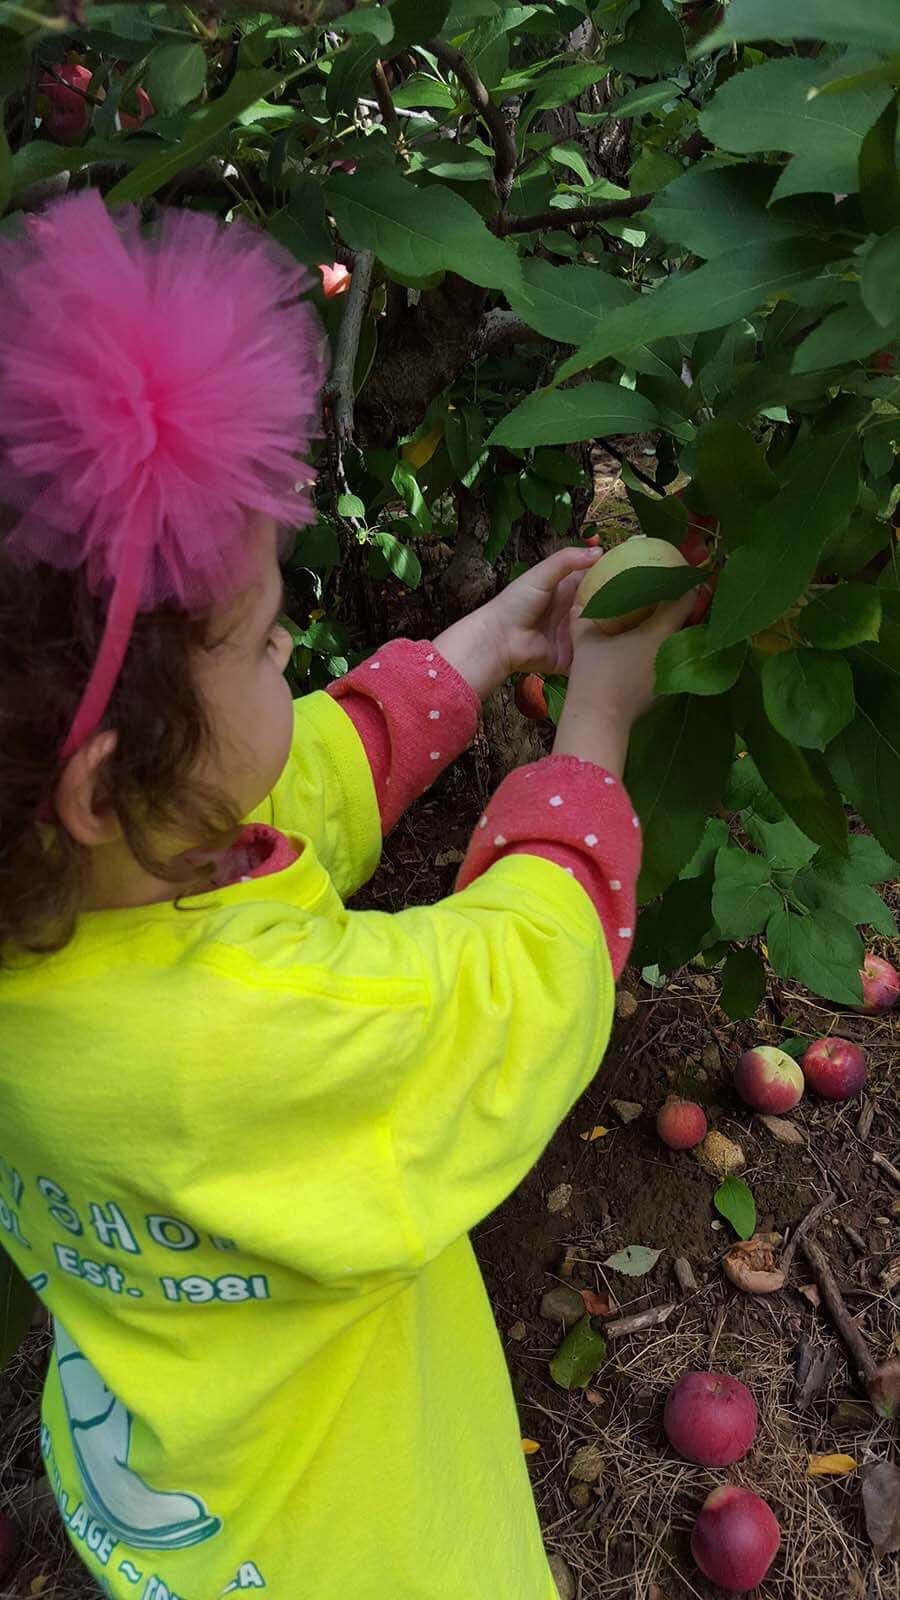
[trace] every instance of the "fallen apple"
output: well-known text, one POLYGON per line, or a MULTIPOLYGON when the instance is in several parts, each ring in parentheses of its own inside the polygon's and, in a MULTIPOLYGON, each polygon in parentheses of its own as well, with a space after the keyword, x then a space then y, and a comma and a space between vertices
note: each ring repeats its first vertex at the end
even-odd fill
POLYGON ((801 1065, 806 1084, 824 1098, 839 1101, 849 1099, 859 1093, 866 1081, 866 1056, 864 1050, 853 1042, 834 1035, 815 1040, 807 1049, 802 1058, 801 1065))
POLYGON ((658 1113, 656 1127, 661 1141, 673 1150, 691 1149, 700 1143, 706 1135, 708 1126, 704 1110, 696 1103, 671 1095, 658 1113))
POLYGON ((770 1114, 780 1114, 794 1108, 803 1096, 804 1078, 800 1066, 785 1052, 773 1046, 762 1046, 744 1052, 737 1064, 734 1075, 735 1086, 742 1099, 755 1110, 770 1114))
POLYGON ((777 1520, 765 1501, 748 1489, 735 1485, 723 1485, 713 1491, 703 1505, 695 1523, 691 1538, 691 1550, 698 1567, 709 1580, 730 1592, 744 1592, 755 1588, 765 1577, 779 1549, 782 1535, 777 1520))
POLYGON ((723 1269, 725 1274, 734 1285, 745 1293, 766 1294, 777 1292, 785 1286, 785 1274, 781 1269, 775 1252, 781 1241, 781 1236, 776 1234, 757 1234, 750 1241, 740 1240, 723 1257, 723 1269))
MULTIPOLYGON (((657 569, 682 567, 689 565, 678 549, 667 541, 642 535, 635 535, 609 549, 584 576, 576 594, 576 604, 584 608, 595 594, 614 578, 627 571, 637 568, 657 569)), ((594 620, 597 627, 604 633, 611 636, 632 630, 648 619, 656 608, 654 604, 614 617, 594 620)))
POLYGON ((684 1459, 706 1467, 723 1467, 740 1460, 750 1449, 756 1436, 758 1416, 756 1404, 750 1391, 740 1382, 729 1375, 711 1372, 688 1372, 673 1386, 667 1398, 663 1421, 664 1430, 671 1446, 684 1459))
POLYGON ((888 961, 872 953, 867 953, 860 975, 863 991, 863 1004, 855 1009, 865 1014, 879 1014, 892 1008, 900 996, 900 975, 888 961))
POLYGON ((548 710, 543 678, 539 675, 532 673, 521 677, 516 684, 515 693, 515 703, 518 710, 524 717, 537 721, 547 720, 548 710))

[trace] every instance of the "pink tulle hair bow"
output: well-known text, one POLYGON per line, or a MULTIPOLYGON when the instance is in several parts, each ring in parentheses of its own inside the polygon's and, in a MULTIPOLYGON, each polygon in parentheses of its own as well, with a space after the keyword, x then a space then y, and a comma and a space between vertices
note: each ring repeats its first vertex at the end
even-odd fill
POLYGON ((107 619, 97 659, 62 754, 67 759, 99 727, 118 677, 137 613, 170 601, 197 612, 234 596, 248 578, 247 512, 258 510, 294 528, 312 520, 312 473, 302 459, 318 426, 324 343, 314 310, 298 298, 310 280, 276 245, 239 223, 223 226, 210 216, 170 209, 149 235, 132 208, 110 215, 96 191, 61 200, 27 222, 25 238, 0 242, 0 297, 5 325, 0 360, 0 499, 20 515, 7 544, 19 560, 84 571, 91 591, 107 600, 107 619))

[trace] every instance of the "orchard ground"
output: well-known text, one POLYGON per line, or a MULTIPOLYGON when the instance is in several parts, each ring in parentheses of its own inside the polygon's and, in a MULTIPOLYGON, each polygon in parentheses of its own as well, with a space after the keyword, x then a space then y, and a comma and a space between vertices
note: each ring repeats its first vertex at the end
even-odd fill
MULTIPOLYGON (((743 1146, 761 1229, 789 1234, 830 1187, 839 1201, 818 1232, 848 1305, 878 1359, 900 1354, 895 1303, 879 1280, 900 1253, 900 1191, 870 1160, 875 1151, 896 1155, 900 1142, 900 1093, 894 1064, 900 1044, 900 1016, 839 1015, 802 992, 771 981, 767 1000, 753 1022, 731 1023, 718 1008, 719 976, 687 967, 660 992, 627 973, 614 1038, 601 1071, 516 1195, 478 1230, 476 1243, 509 1363, 524 1435, 541 1446, 528 1460, 549 1551, 567 1562, 578 1600, 708 1600, 718 1594, 697 1574, 687 1548, 693 1517, 710 1490, 722 1480, 744 1483, 768 1499, 783 1526, 783 1546, 759 1600, 895 1600, 900 1580, 898 1557, 875 1561, 861 1522, 859 1472, 835 1479, 807 1477, 808 1455, 840 1451, 863 1463, 870 1443, 882 1453, 889 1424, 878 1424, 849 1372, 846 1354, 826 1315, 800 1292, 811 1279, 799 1252, 785 1292, 766 1298, 743 1296, 725 1282, 719 1262, 731 1234, 711 1205, 715 1184, 688 1152, 666 1151, 655 1134, 654 1117, 669 1091, 699 1100, 714 1126, 743 1146), (833 1029, 866 1045, 871 1070, 866 1095, 841 1106, 806 1096, 790 1119, 804 1137, 802 1146, 778 1144, 733 1093, 729 1074, 742 1048, 833 1029), (744 1461, 720 1474, 680 1462, 666 1446, 661 1423, 666 1391, 684 1370, 709 1367, 729 1371, 751 1387, 761 1410, 757 1443, 744 1461), (539 1314, 542 1297, 562 1281, 613 1295, 624 1315, 671 1303, 675 1308, 663 1326, 613 1342, 590 1395, 558 1389, 547 1370, 562 1330, 539 1314), (651 1275, 631 1280, 600 1265, 614 1251, 635 1242, 663 1252, 651 1275), (801 1409, 796 1368, 803 1352, 822 1359, 821 1383, 801 1409), (570 1475, 574 1457, 589 1444, 600 1476, 588 1485, 570 1475), (684 1293, 672 1274, 676 1256, 690 1260, 698 1289, 684 1293), (641 1103, 642 1115, 624 1127, 610 1105, 616 1099, 641 1103), (600 1124, 610 1132, 590 1143, 581 1136, 600 1124), (872 1111, 871 1131, 860 1137, 860 1117, 872 1111), (845 1228, 852 1227, 864 1246, 852 1245, 845 1228)), ((26 1524, 26 1545, 18 1571, 0 1600, 85 1600, 96 1593, 66 1550, 37 1458, 38 1396, 48 1337, 37 1330, 0 1384, 0 1497, 26 1524)), ((389 912, 449 893, 472 821, 482 805, 488 753, 480 744, 399 827, 365 902, 389 912)))

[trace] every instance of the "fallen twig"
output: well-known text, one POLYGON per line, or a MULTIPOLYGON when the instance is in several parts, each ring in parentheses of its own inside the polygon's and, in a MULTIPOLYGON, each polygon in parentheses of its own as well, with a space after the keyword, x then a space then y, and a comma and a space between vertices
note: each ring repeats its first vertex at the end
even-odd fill
POLYGON ((852 1226, 841 1218, 841 1226, 848 1239, 860 1255, 864 1257, 868 1256, 868 1247, 864 1239, 852 1226))
POLYGON ((860 1378, 871 1398, 877 1375, 877 1367, 859 1327, 848 1312, 829 1262, 822 1249, 814 1240, 804 1237, 800 1242, 835 1325, 855 1363, 860 1378))
POLYGON ((881 1152, 877 1152, 871 1156, 872 1165, 885 1172, 899 1188, 900 1186, 900 1170, 885 1156, 881 1152))
POLYGON ((822 1215, 836 1204, 836 1197, 834 1193, 829 1191, 826 1195, 808 1214, 797 1226, 792 1237, 782 1253, 780 1263, 781 1269, 787 1277, 795 1253, 798 1245, 803 1239, 805 1234, 811 1230, 822 1215))
POLYGON ((603 1322, 603 1336, 612 1339, 658 1326, 664 1323, 677 1307, 672 1303, 609 1322, 603 1322))

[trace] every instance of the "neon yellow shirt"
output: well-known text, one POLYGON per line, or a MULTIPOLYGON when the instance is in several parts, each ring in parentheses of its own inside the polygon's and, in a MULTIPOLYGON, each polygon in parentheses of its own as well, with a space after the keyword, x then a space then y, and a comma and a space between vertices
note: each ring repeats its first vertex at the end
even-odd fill
POLYGON ((594 1071, 608 1040, 614 985, 598 918, 584 890, 557 866, 533 856, 507 857, 450 900, 396 915, 346 911, 343 902, 374 870, 382 841, 372 779, 359 737, 343 710, 324 694, 298 702, 293 757, 259 819, 284 830, 302 853, 288 870, 180 902, 84 916, 70 945, 50 958, 19 957, 0 976, 0 1224, 3 1242, 56 1318, 57 1346, 45 1393, 43 1441, 47 1467, 72 1541, 108 1595, 146 1600, 202 1600, 255 1590, 298 1600, 553 1600, 505 1362, 466 1231, 512 1191, 594 1071))

